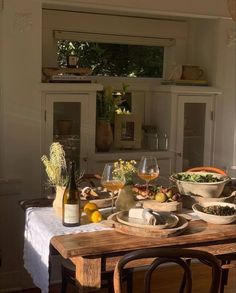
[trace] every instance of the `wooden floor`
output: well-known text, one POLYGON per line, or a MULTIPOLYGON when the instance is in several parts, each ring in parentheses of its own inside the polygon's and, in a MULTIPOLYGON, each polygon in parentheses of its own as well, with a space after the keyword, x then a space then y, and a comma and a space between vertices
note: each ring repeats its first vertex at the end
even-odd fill
MULTIPOLYGON (((181 272, 179 269, 172 267, 162 267, 159 271, 155 278, 155 284, 153 285, 152 292, 155 293, 173 293, 178 292, 178 283, 181 277, 181 272)), ((208 287, 210 275, 210 270, 204 266, 199 264, 192 264, 193 278, 193 293, 208 293, 208 287)), ((225 293, 236 293, 236 269, 231 269, 229 276, 229 282, 225 289, 225 293)), ((134 277, 134 288, 133 293, 137 293, 142 292, 142 281, 141 283, 142 278, 141 273, 136 273, 134 277)), ((54 285, 50 287, 50 293, 60 293, 60 285, 54 285)), ((40 289, 28 289, 30 290, 19 291, 17 292, 32 293, 40 293, 40 289)), ((69 285, 67 293, 75 293, 76 289, 69 285)), ((101 293, 105 293, 106 291, 104 288, 103 290, 95 291, 101 293)))

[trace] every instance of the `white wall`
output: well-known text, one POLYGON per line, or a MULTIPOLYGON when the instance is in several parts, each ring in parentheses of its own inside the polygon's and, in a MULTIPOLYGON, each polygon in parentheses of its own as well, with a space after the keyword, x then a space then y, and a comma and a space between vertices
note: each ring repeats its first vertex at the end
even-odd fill
POLYGON ((7 287, 7 277, 10 277, 10 285, 14 287, 19 285, 22 280, 16 278, 14 272, 22 270, 23 218, 23 214, 18 205, 19 199, 39 196, 40 188, 40 142, 41 112, 41 100, 38 92, 37 87, 41 79, 41 5, 40 1, 25 0, 18 1, 14 0, 6 0, 1 15, 2 22, 1 31, 0 53, 1 83, 1 110, 3 125, 1 122, 1 172, 2 180, 0 180, 0 220, 2 260, 0 290, 2 286, 7 287))
POLYGON ((162 14, 167 15, 179 15, 208 16, 206 17, 213 16, 227 17, 228 13, 226 5, 226 1, 222 0, 203 0, 199 1, 193 0, 179 0, 177 1, 169 0, 116 0, 68 0, 44 0, 44 3, 51 4, 61 5, 69 7, 70 6, 83 8, 84 7, 96 8, 96 10, 101 9, 126 12, 133 13, 145 13, 153 15, 158 15, 162 14))
POLYGON ((216 122, 215 135, 214 165, 223 168, 236 164, 236 154, 235 150, 236 146, 235 124, 236 114, 236 99, 235 70, 236 66, 235 53, 235 42, 230 43, 229 35, 235 33, 235 23, 231 20, 198 20, 194 19, 189 22, 190 30, 188 49, 188 59, 189 63, 197 64, 206 68, 206 74, 210 84, 218 88, 222 91, 222 95, 217 98, 215 118, 216 122))
POLYGON ((236 165, 236 82, 236 44, 235 40, 232 44, 228 44, 228 36, 229 32, 234 31, 235 33, 235 24, 231 21, 220 20, 218 24, 217 31, 218 30, 216 48, 217 46, 216 63, 216 70, 215 81, 216 85, 222 87, 223 95, 218 104, 217 113, 216 129, 215 158, 216 164, 224 166, 229 166, 236 165))

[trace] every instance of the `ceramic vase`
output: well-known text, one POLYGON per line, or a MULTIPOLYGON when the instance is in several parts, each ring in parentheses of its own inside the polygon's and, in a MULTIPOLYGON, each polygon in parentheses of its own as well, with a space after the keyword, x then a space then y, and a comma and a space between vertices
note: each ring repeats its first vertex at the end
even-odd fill
POLYGON ((58 217, 62 219, 62 208, 63 196, 65 189, 65 187, 61 186, 56 186, 56 193, 55 198, 53 202, 53 207, 55 211, 57 217, 58 217))
POLYGON ((136 202, 133 194, 132 187, 134 186, 130 185, 127 185, 123 187, 125 188, 120 189, 117 199, 115 203, 115 208, 116 206, 117 211, 128 211, 128 210, 136 205, 136 202))
POLYGON ((110 121, 104 120, 99 120, 97 121, 96 134, 96 146, 98 151, 103 152, 109 151, 113 142, 113 134, 111 125, 110 121))

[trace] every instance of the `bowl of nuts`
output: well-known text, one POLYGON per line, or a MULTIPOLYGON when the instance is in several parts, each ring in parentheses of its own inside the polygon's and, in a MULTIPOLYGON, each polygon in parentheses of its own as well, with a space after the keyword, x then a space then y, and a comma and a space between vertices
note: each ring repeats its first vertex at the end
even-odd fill
POLYGON ((215 201, 217 202, 206 202, 199 204, 200 203, 195 203, 192 207, 193 211, 199 216, 199 218, 209 223, 216 224, 228 224, 232 223, 236 221, 236 204, 224 202, 219 202, 215 201))

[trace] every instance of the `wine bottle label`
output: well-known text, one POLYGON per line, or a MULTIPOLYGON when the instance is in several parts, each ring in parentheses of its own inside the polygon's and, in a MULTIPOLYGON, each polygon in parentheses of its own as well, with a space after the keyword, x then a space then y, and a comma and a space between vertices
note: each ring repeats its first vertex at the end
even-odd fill
POLYGON ((65 204, 64 207, 64 222, 68 224, 72 224, 80 222, 79 221, 79 209, 78 205, 74 204, 65 204))

